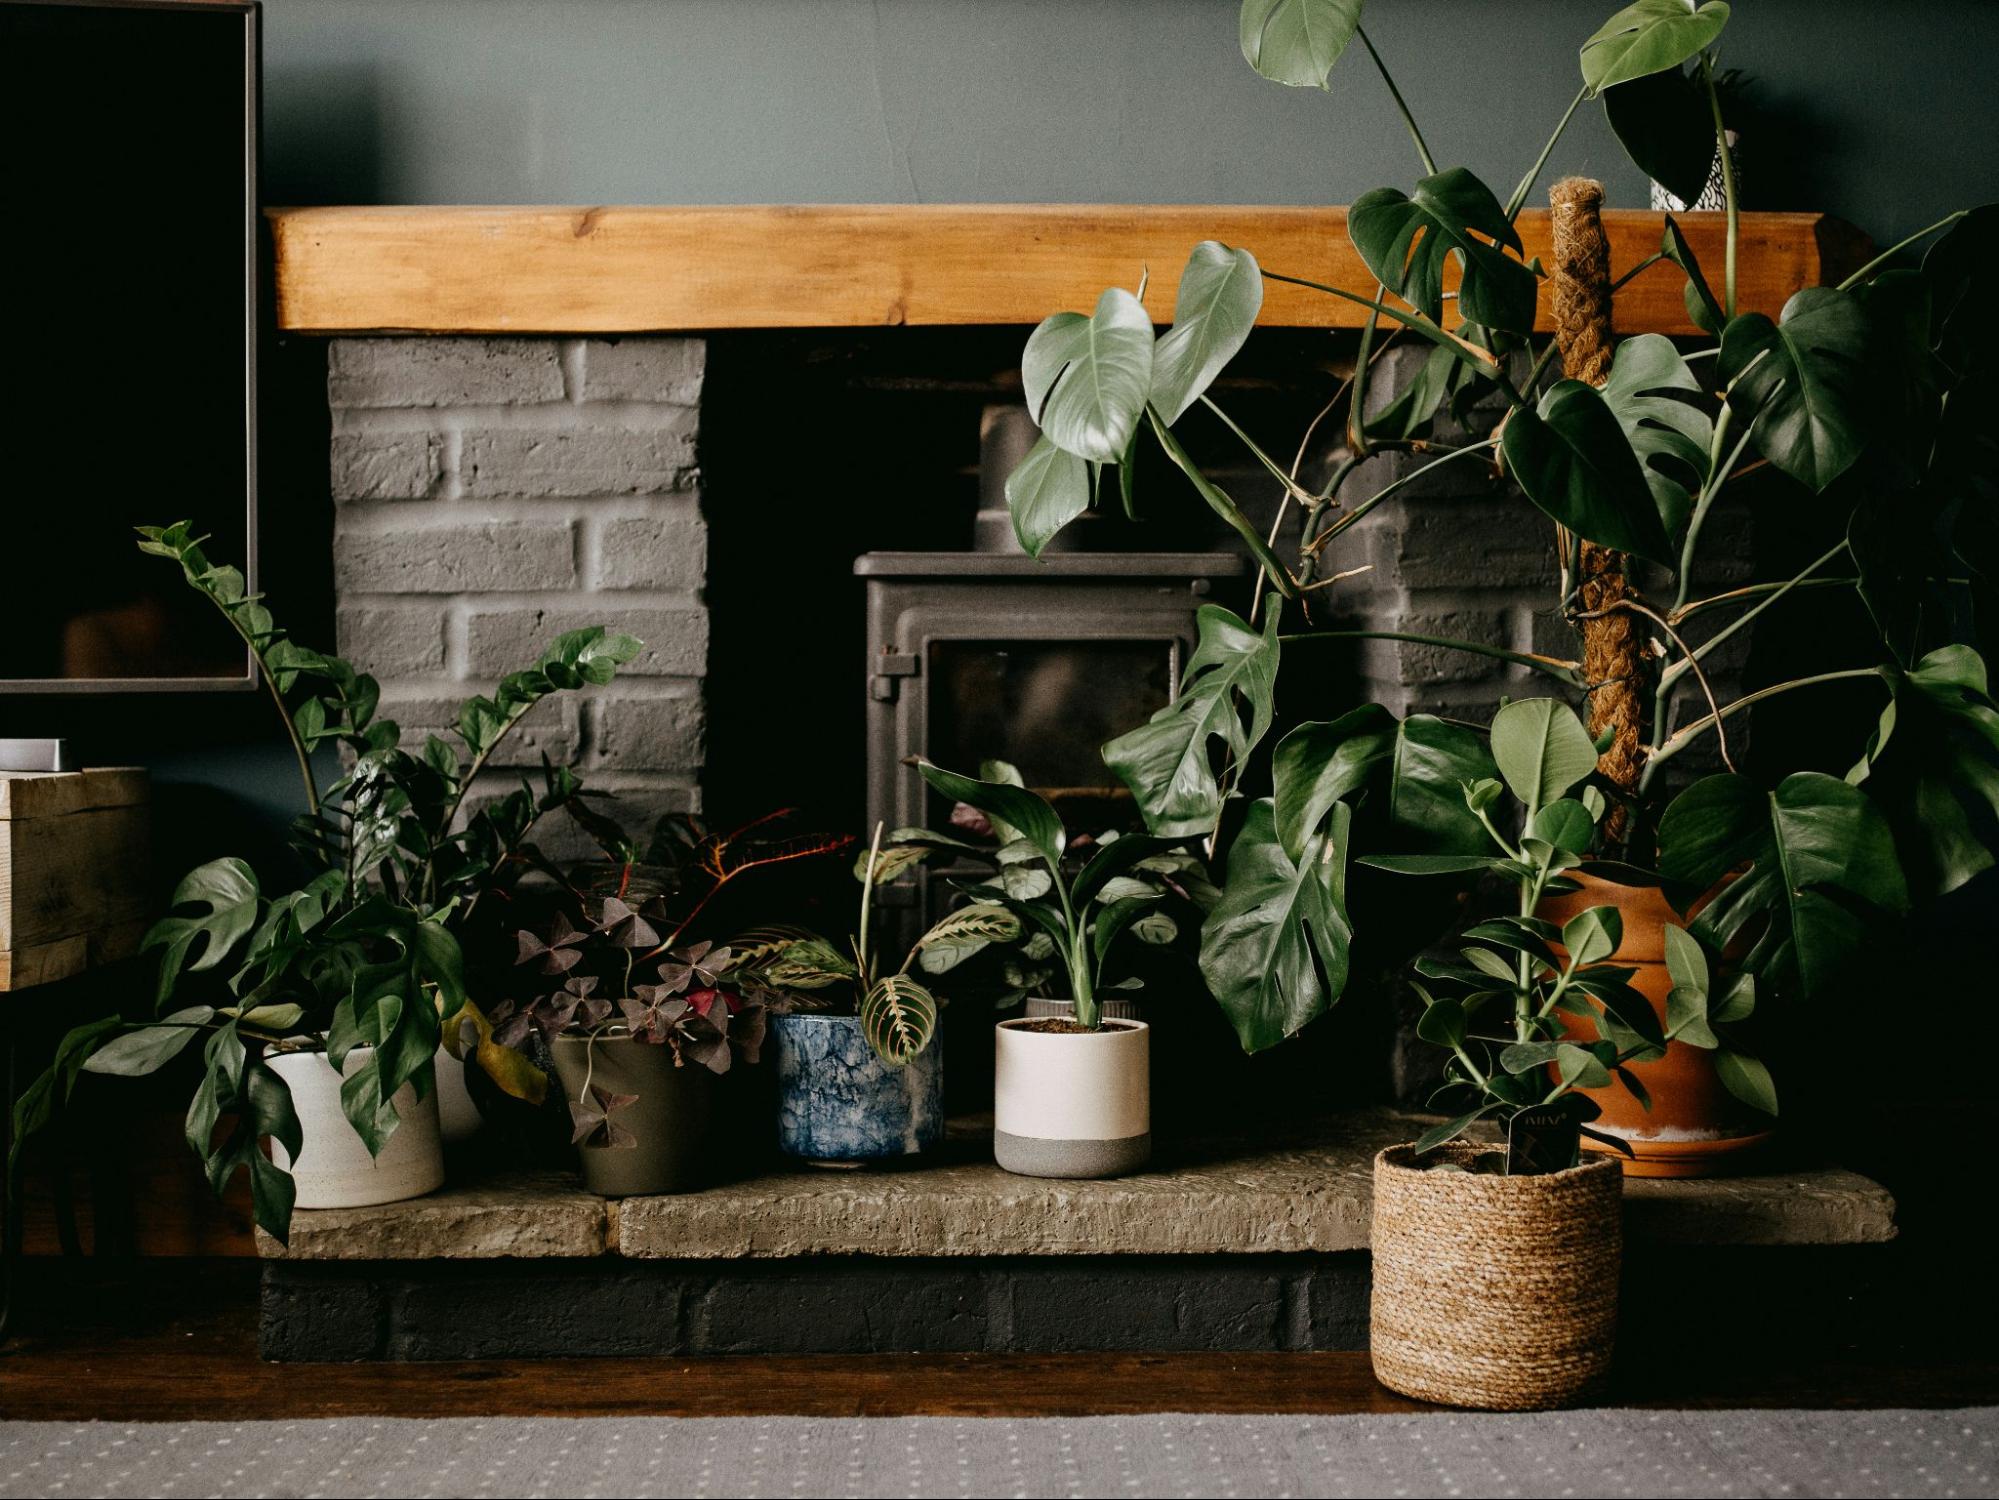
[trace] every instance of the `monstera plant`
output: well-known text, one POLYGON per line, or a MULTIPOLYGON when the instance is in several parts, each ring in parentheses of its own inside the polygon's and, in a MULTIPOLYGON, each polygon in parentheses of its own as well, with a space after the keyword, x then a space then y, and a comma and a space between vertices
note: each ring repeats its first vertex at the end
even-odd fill
MULTIPOLYGON (((1248 249, 1204 242, 1191 253, 1163 336, 1131 291, 1107 289, 1090 313, 1056 313, 1033 331, 1022 360, 1025 395, 1042 434, 1007 486, 1017 537, 1031 554, 1111 488, 1129 515, 1139 451, 1157 445, 1256 559, 1268 589, 1247 620, 1210 606, 1178 700, 1104 750, 1156 835, 1206 837, 1227 869, 1224 895, 1202 930, 1202 972, 1250 1051, 1289 1037, 1340 995, 1356 923, 1346 875, 1357 858, 1463 880, 1483 870, 1559 891, 1573 868, 1665 887, 1706 955, 1779 995, 1821 990, 1883 920, 1960 886, 1993 863, 1999 799, 1999 718, 1975 642, 1999 555, 1993 313, 1973 278, 1999 247, 1999 208, 1952 213, 1830 286, 1799 287, 1774 318, 1741 300, 1743 239, 1714 81, 1727 4, 1638 0, 1581 43, 1579 90, 1539 157, 1504 198, 1465 167, 1440 165, 1361 25, 1363 0, 1245 0, 1240 43, 1250 65, 1277 83, 1318 88, 1355 40, 1387 81, 1422 165, 1414 186, 1377 188, 1352 203, 1346 231, 1377 287, 1371 296, 1260 266, 1248 249), (1552 535, 1549 607, 1577 632, 1572 655, 1522 652, 1468 639, 1324 628, 1313 612, 1343 578, 1341 542, 1381 504, 1444 465, 1511 479, 1552 535), (1376 635, 1502 658, 1585 706, 1586 723, 1549 716, 1541 754, 1566 756, 1561 788, 1514 785, 1526 826, 1495 823, 1496 744, 1476 726, 1360 705, 1272 736, 1279 660, 1304 639, 1376 635), (1703 267, 1670 216, 1657 251, 1632 265, 1587 270, 1525 258, 1516 222, 1573 114, 1594 98, 1638 164, 1663 182, 1703 181, 1718 152, 1728 200, 1723 264, 1703 267), (1211 387, 1246 341, 1273 279, 1365 307, 1354 371, 1320 415, 1344 422, 1344 449, 1323 488, 1305 483, 1218 406, 1211 387), (1880 723, 1844 778, 1801 770, 1768 787, 1739 773, 1727 733, 1755 702, 1864 681, 1880 691, 1880 723), (1856 590, 1878 630, 1865 658, 1725 698, 1714 687, 1713 654, 1774 611, 1812 611, 1856 590), (1703 537, 1716 510, 1783 487, 1842 535, 1790 576, 1717 584, 1703 537), (1197 409, 1236 437, 1302 519, 1302 548, 1289 558, 1192 459, 1178 429, 1197 409), (1680 278, 1699 348, 1655 334, 1609 341, 1609 292, 1639 276, 1680 278), (1543 339, 1536 309, 1549 279, 1580 327, 1543 339), (1424 350, 1396 389, 1376 390, 1390 342, 1424 350), (1400 454, 1397 477, 1359 493, 1379 453, 1400 454), (1685 785, 1683 756, 1698 745, 1719 770, 1685 785), (1273 795, 1239 806, 1240 787, 1267 774, 1273 795)), ((1540 1024, 1494 1036, 1463 1024, 1463 1007, 1425 1023, 1453 1049, 1451 1083, 1510 1110, 1542 1099, 1548 1063, 1571 1082, 1629 1073, 1632 1017, 1596 1006, 1602 1045, 1577 1049, 1540 1024)), ((1476 942, 1525 1017, 1588 988, 1528 908, 1507 943, 1476 942)), ((1775 1108, 1768 1074, 1738 1047, 1729 1086, 1758 1109, 1775 1108)))
POLYGON ((431 735, 417 754, 403 749, 398 725, 376 716, 380 692, 374 678, 290 638, 235 567, 211 563, 187 524, 141 529, 140 549, 178 563, 188 584, 210 601, 251 652, 296 760, 306 808, 292 827, 304 879, 281 893, 267 893, 245 860, 221 858, 189 872, 143 943, 159 955, 155 1016, 139 1021, 116 1015, 77 1026, 61 1040, 51 1068, 29 1086, 16 1107, 17 1142, 46 1124, 83 1071, 128 1077, 151 1074, 201 1041, 202 1076, 187 1117, 186 1138, 219 1195, 239 1168, 248 1170, 258 1226, 283 1240, 295 1197, 292 1178, 259 1148, 268 1137, 296 1159, 302 1133, 289 1088, 268 1060, 274 1049, 320 1048, 335 1070, 360 1053, 340 1088, 341 1110, 370 1153, 379 1155, 400 1124, 393 1100, 405 1083, 428 1093, 440 1040, 472 1023, 480 1063, 508 1092, 539 1099, 547 1080, 518 1054, 492 1043, 490 1027, 467 996, 459 932, 475 910, 503 896, 539 858, 528 838, 539 818, 576 796, 581 785, 569 770, 544 764, 541 787, 526 782, 474 809, 466 801, 494 753, 531 708, 551 694, 604 684, 642 643, 596 626, 562 635, 535 664, 463 704, 455 728, 458 746, 431 735), (329 745, 343 750, 346 772, 324 788, 314 754, 329 745))

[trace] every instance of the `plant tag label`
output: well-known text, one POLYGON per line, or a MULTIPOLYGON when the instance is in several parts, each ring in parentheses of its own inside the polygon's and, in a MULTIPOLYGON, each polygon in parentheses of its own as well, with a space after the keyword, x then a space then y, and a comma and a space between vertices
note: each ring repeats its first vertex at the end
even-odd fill
POLYGON ((1575 1165, 1579 1155, 1581 1122, 1575 1110, 1559 1103, 1522 1110, 1511 1118, 1508 1133, 1508 1170, 1510 1175, 1536 1175, 1561 1171, 1575 1165))

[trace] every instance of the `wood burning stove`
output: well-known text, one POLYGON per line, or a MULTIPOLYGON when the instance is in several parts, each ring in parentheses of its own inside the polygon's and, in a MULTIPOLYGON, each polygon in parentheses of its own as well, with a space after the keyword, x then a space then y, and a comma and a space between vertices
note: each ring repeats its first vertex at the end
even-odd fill
MULTIPOLYGON (((1136 825, 1129 799, 1099 756, 1101 743, 1143 722, 1177 693, 1183 665, 1196 644, 1196 612, 1215 590, 1244 575, 1243 559, 1228 553, 1051 553, 1040 559, 989 552, 874 552, 854 563, 866 586, 868 659, 867 825, 944 827, 951 811, 905 762, 915 754, 972 775, 982 759, 1007 759, 1081 829, 1136 825)), ((932 880, 909 878, 884 894, 884 905, 905 909, 913 926, 933 919, 932 880)))

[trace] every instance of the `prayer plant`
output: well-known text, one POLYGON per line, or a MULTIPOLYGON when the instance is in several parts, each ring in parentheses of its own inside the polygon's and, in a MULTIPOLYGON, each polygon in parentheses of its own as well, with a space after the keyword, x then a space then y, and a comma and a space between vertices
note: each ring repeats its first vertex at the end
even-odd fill
POLYGON ((472 1024, 480 1063, 506 1091, 538 1101, 547 1081, 525 1058, 491 1043, 490 1028, 466 994, 459 934, 481 903, 504 899, 527 870, 543 863, 529 837, 540 818, 578 795, 578 778, 544 761, 539 787, 528 782, 468 812, 467 795, 501 743, 533 706, 550 695, 607 683, 642 645, 594 626, 560 636, 538 662, 462 705, 454 745, 433 734, 417 754, 401 749, 398 725, 376 716, 380 691, 374 678, 291 639, 234 567, 210 563, 186 523, 140 530, 140 550, 178 562, 188 584, 209 599, 250 651, 295 755, 307 810, 293 823, 293 843, 305 874, 294 888, 267 896, 250 866, 238 857, 215 860, 188 873, 143 944, 160 955, 154 1019, 107 1017, 72 1029, 15 1107, 17 1142, 46 1124, 84 1071, 123 1076, 150 1075, 201 1039, 203 1074, 186 1119, 186 1138, 219 1195, 239 1168, 249 1171, 258 1226, 283 1240, 294 1196, 292 1180, 259 1147, 270 1136, 296 1158, 302 1137, 287 1085, 265 1059, 271 1048, 319 1049, 337 1071, 357 1049, 369 1049, 340 1089, 344 1112, 371 1153, 379 1153, 399 1124, 391 1100, 405 1083, 427 1094, 440 1041, 472 1024), (347 770, 322 788, 314 752, 339 746, 347 770))
MULTIPOLYGON (((1135 515, 1134 462, 1145 445, 1159 446, 1256 558, 1269 588, 1246 620, 1209 606, 1177 702, 1104 749, 1156 835, 1207 838, 1226 867, 1225 893, 1202 930, 1202 972, 1250 1051, 1295 1033, 1342 992, 1355 925, 1346 873, 1354 861, 1422 860, 1461 879, 1497 865, 1529 895, 1574 863, 1661 883, 1683 911, 1733 877, 1692 919, 1693 938, 1774 994, 1820 991, 1887 918, 1963 884, 1993 863, 1999 814, 1999 719, 1976 644, 1999 561, 1999 448, 1989 433, 1999 389, 1993 306, 1975 280, 1999 252, 1999 207, 1952 213, 1830 286, 1798 287, 1774 319, 1738 298, 1744 247, 1731 160, 1721 143, 1716 44, 1730 16, 1720 0, 1638 0, 1581 43, 1579 90, 1545 148, 1504 199, 1465 167, 1440 165, 1391 80, 1388 88, 1422 163, 1416 183, 1366 192, 1348 210, 1349 238, 1379 288, 1371 296, 1260 266, 1248 249, 1203 242, 1186 262, 1170 330, 1157 337, 1138 296, 1112 287, 1089 313, 1059 312, 1037 327, 1023 352, 1023 388, 1042 435, 1007 484, 1016 533, 1031 554, 1091 505, 1103 466, 1116 466, 1118 505, 1135 515), (1427 635, 1322 628, 1311 606, 1343 578, 1341 542, 1381 504, 1445 465, 1510 478, 1552 532, 1550 609, 1577 632, 1572 658, 1427 635), (1639 276, 1679 278, 1699 347, 1649 334, 1593 348, 1563 321, 1564 297, 1593 295, 1587 275, 1557 260, 1557 338, 1536 331, 1543 265, 1524 257, 1516 220, 1576 110, 1596 98, 1637 164, 1670 186, 1699 184, 1719 154, 1727 200, 1724 263, 1703 267, 1670 216, 1655 254, 1596 276, 1598 299, 1639 276), (1491 730, 1367 705, 1295 727, 1268 747, 1280 657, 1301 641, 1367 635, 1475 652, 1528 669, 1585 706, 1588 728, 1549 705, 1534 712, 1567 757, 1562 786, 1513 787, 1528 824, 1505 832, 1490 812, 1500 720, 1491 730), (1208 393, 1256 323, 1266 280, 1299 285, 1366 308, 1354 371, 1320 416, 1344 422, 1344 451, 1322 490, 1270 455, 1208 393), (1844 777, 1799 770, 1766 787, 1737 772, 1727 731, 1757 701, 1864 683, 1880 692, 1880 722, 1844 777), (1771 611, 1823 609, 1857 592, 1877 630, 1867 658, 1719 700, 1703 663, 1771 611), (1704 587, 1706 523, 1745 494, 1804 496, 1842 535, 1794 575, 1704 587), (1191 459, 1177 428, 1198 408, 1226 426, 1302 515, 1302 551, 1290 560, 1191 459), (1426 356, 1398 389, 1375 390, 1382 351, 1395 340, 1418 340, 1426 356), (1724 769, 1681 788, 1671 769, 1691 746, 1711 746, 1724 769), (1404 454, 1399 477, 1361 494, 1378 453, 1404 454), (1274 789, 1233 818, 1228 806, 1251 771, 1274 789), (1559 839, 1536 827, 1561 804, 1559 839)), ((1363 0, 1245 0, 1240 43, 1253 68, 1279 83, 1322 88, 1353 40, 1389 79, 1361 24, 1363 0)), ((1545 1015, 1590 988, 1524 908, 1506 933, 1471 937, 1523 1031, 1510 1059, 1540 1070, 1545 1015)), ((1624 1066, 1636 1045, 1611 1031, 1600 1045, 1550 1054, 1569 1085, 1624 1066)), ((1496 1075, 1478 1055, 1454 1075, 1490 1103, 1518 1078, 1500 1055, 1496 1075)), ((1425 1031, 1456 1048, 1464 1000, 1438 1001, 1425 1031)), ((1721 986, 1702 1023, 1738 1019, 1750 991, 1721 986)), ((1730 1064, 1742 1095, 1775 1104, 1759 1068, 1730 1064)))

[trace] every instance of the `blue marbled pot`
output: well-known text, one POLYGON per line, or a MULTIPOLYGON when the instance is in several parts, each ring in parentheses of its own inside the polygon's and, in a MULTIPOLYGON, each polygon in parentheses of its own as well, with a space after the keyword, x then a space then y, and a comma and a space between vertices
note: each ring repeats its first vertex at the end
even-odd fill
POLYGON ((779 1097, 779 1141, 783 1151, 812 1161, 853 1163, 903 1157, 936 1145, 942 1139, 944 1123, 941 1047, 936 1041, 904 1069, 888 1068, 868 1047, 857 1016, 796 1014, 773 1017, 779 1097))

